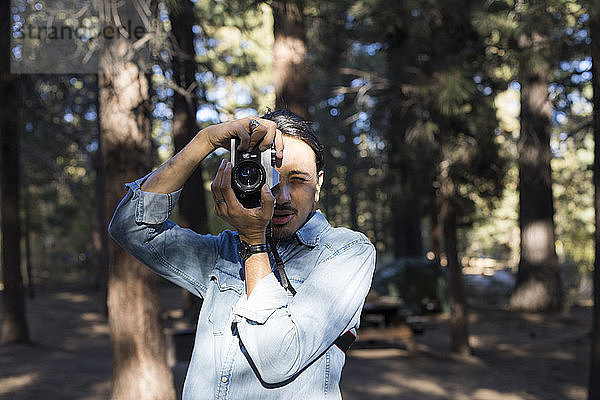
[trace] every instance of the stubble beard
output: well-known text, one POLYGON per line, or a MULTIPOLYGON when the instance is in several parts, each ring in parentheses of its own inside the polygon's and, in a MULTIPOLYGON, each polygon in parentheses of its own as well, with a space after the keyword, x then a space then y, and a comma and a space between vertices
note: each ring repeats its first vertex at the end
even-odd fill
POLYGON ((276 227, 274 226, 272 230, 272 235, 273 239, 275 242, 288 240, 294 236, 295 232, 291 232, 287 227, 276 227))

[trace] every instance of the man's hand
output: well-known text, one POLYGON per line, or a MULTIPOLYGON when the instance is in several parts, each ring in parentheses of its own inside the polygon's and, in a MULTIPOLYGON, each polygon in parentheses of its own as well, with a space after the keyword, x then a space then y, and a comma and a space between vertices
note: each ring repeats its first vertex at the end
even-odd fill
POLYGON ((246 117, 241 119, 210 126, 198 132, 192 140, 178 153, 150 175, 141 186, 142 190, 157 193, 170 193, 180 188, 186 181, 202 160, 216 149, 221 147, 230 150, 230 139, 235 138, 240 138, 239 151, 246 151, 253 148, 258 142, 260 151, 267 150, 273 143, 276 151, 276 164, 281 166, 284 145, 281 132, 277 130, 275 122, 257 117, 246 117), (258 121, 260 125, 251 130, 249 124, 252 119, 258 121))
POLYGON ((203 136, 210 144, 214 150, 221 148, 230 149, 230 140, 236 138, 240 139, 240 143, 237 150, 242 151, 248 151, 254 148, 257 143, 260 143, 259 150, 262 151, 269 149, 273 143, 276 151, 276 156, 279 166, 283 156, 283 140, 281 136, 281 132, 276 128, 276 123, 270 120, 263 119, 256 117, 246 117, 241 119, 222 123, 210 126, 199 132, 197 136, 203 136), (251 131, 249 125, 250 120, 255 120, 261 124, 251 131))
POLYGON ((271 220, 273 214, 275 198, 265 183, 261 190, 261 200, 262 206, 257 208, 249 209, 244 208, 236 197, 231 185, 231 179, 232 163, 224 159, 220 165, 214 180, 211 185, 211 189, 215 202, 215 213, 221 218, 237 229, 241 239, 250 244, 261 244, 266 243, 266 228, 271 220))

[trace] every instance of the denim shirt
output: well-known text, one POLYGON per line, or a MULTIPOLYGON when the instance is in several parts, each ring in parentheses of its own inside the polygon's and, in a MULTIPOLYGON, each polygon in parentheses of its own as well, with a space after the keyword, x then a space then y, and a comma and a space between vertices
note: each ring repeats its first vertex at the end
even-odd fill
POLYGON ((194 348, 186 376, 183 399, 341 399, 339 384, 346 354, 332 343, 348 329, 356 333, 364 300, 370 287, 375 265, 375 248, 363 234, 343 228, 332 228, 319 210, 291 238, 277 243, 277 249, 284 262, 286 273, 297 294, 293 296, 281 286, 274 260, 270 255, 272 272, 257 283, 248 299, 245 291, 244 270, 237 248, 239 239, 237 233, 227 230, 218 235, 200 235, 189 229, 182 228, 168 219, 179 197, 181 190, 168 194, 160 194, 140 191, 143 178, 126 185, 129 189, 117 208, 109 227, 110 234, 119 244, 161 276, 204 299, 197 326, 194 348))

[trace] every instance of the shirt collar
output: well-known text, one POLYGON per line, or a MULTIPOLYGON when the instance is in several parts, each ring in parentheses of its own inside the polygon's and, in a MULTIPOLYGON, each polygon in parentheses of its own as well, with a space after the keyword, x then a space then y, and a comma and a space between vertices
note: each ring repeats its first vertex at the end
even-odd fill
POLYGON ((303 226, 299 229, 295 233, 301 243, 307 246, 313 247, 317 246, 320 240, 321 235, 330 225, 325 217, 320 210, 317 210, 303 226))

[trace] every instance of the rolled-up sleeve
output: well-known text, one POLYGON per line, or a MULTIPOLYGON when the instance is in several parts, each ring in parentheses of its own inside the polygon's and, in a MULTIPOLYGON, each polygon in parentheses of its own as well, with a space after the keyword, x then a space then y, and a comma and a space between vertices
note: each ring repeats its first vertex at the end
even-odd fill
POLYGON ((155 193, 142 191, 140 186, 147 176, 125 185, 129 190, 117 207, 109 225, 109 232, 113 239, 127 251, 161 276, 201 297, 205 295, 208 278, 218 255, 218 237, 211 235, 201 235, 189 229, 182 228, 173 222, 168 220, 179 198, 182 189, 166 194, 155 193))
POLYGON ((360 235, 357 239, 345 244, 326 258, 320 261, 299 289, 294 297, 290 298, 272 273, 264 277, 256 286, 248 298, 242 296, 234 308, 234 320, 237 324, 239 337, 262 380, 270 384, 277 384, 292 378, 327 350, 340 334, 353 327, 358 326, 361 311, 365 298, 370 287, 375 265, 375 248, 364 236, 360 235))
MULTIPOLYGON (((242 296, 236 305, 234 311, 236 315, 255 322, 259 324, 264 324, 271 315, 277 310, 286 306, 288 297, 274 274, 270 273, 258 282, 248 298, 246 296, 242 296)), ((239 317, 237 320, 241 320, 239 317)))

